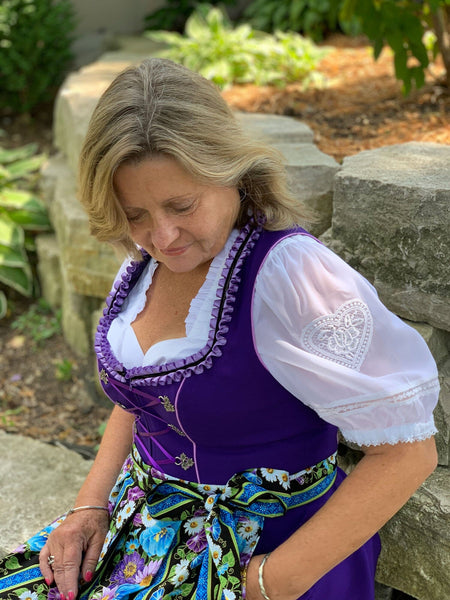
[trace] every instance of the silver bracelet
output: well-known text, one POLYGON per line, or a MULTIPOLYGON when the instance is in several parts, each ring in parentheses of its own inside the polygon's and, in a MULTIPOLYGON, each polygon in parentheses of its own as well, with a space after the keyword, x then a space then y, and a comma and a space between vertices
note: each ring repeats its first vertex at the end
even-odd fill
POLYGON ((78 511, 89 509, 95 509, 109 511, 108 507, 92 505, 84 505, 86 506, 82 506, 69 509, 66 513, 66 517, 78 511))
POLYGON ((272 552, 268 552, 264 557, 259 566, 258 571, 258 580, 261 594, 264 598, 266 600, 270 600, 270 599, 266 592, 264 585, 263 578, 263 572, 264 566, 267 560, 271 553, 272 552))

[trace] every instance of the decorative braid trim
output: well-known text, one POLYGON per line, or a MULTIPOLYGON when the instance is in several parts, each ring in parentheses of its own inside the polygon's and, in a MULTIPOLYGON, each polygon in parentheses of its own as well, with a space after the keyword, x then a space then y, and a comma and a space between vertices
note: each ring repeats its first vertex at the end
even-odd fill
POLYGON ((252 219, 241 231, 235 241, 226 260, 219 282, 210 322, 210 329, 207 343, 201 350, 186 358, 155 366, 136 367, 128 370, 116 358, 109 343, 107 336, 111 323, 118 314, 129 292, 136 283, 143 270, 150 259, 149 255, 143 251, 143 261, 133 261, 124 272, 121 279, 117 281, 106 300, 106 307, 100 320, 95 337, 95 349, 98 359, 111 376, 122 382, 132 379, 134 385, 167 385, 195 374, 199 374, 213 365, 213 359, 222 355, 221 347, 226 344, 226 335, 229 329, 228 324, 231 320, 237 293, 241 279, 239 275, 245 259, 249 255, 261 233, 262 225, 252 219))
POLYGON ((355 412, 361 410, 371 409, 378 404, 406 404, 421 398, 425 395, 439 389, 439 381, 437 377, 433 378, 406 390, 387 396, 385 395, 367 398, 363 397, 353 402, 335 406, 330 406, 321 410, 321 415, 331 415, 344 414, 348 412, 355 412))

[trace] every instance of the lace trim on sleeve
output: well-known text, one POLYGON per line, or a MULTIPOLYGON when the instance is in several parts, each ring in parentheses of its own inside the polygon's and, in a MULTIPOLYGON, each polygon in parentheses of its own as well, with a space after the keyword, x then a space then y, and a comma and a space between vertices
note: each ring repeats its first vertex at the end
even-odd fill
POLYGON ((354 413, 358 411, 366 411, 377 408, 379 406, 390 404, 396 405, 405 404, 409 404, 413 402, 419 402, 432 393, 439 391, 439 381, 437 377, 433 378, 406 390, 387 396, 379 396, 367 398, 361 398, 357 401, 338 405, 331 405, 327 407, 322 407, 320 411, 321 416, 326 419, 332 415, 340 415, 351 412, 354 413))
POLYGON ((358 444, 360 446, 376 446, 384 444, 394 444, 402 442, 413 442, 422 441, 431 437, 437 433, 433 417, 425 423, 419 423, 404 425, 393 426, 386 429, 377 429, 369 431, 361 431, 341 429, 341 433, 347 441, 358 444))

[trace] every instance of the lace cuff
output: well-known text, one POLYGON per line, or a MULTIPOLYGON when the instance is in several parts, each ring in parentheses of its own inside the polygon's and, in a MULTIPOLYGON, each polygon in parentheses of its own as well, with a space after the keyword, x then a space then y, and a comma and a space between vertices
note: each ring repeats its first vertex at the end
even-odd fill
POLYGON ((375 429, 368 431, 345 430, 341 428, 341 433, 347 441, 358 444, 360 446, 375 446, 385 444, 395 444, 401 442, 411 442, 422 441, 431 437, 437 433, 433 417, 425 423, 417 423, 405 425, 395 426, 385 429, 375 429))

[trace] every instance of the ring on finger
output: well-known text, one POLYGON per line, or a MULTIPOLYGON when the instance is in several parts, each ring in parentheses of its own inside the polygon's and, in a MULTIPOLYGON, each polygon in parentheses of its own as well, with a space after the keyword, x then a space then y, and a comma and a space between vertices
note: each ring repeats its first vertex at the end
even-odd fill
POLYGON ((49 555, 47 559, 48 564, 51 568, 54 563, 55 561, 55 556, 53 555, 49 555))

